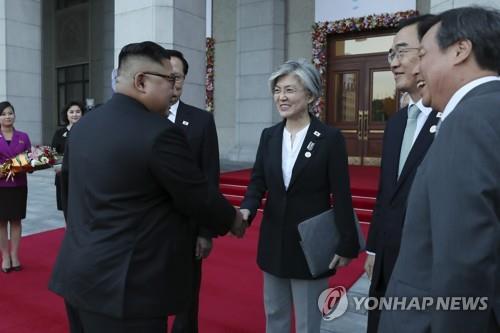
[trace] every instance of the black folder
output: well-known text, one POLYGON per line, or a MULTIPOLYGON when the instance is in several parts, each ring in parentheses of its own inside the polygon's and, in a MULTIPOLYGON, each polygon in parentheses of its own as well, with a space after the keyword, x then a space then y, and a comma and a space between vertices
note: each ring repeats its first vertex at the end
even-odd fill
MULTIPOLYGON (((331 209, 302 222, 298 225, 298 229, 301 239, 300 244, 304 253, 309 269, 314 278, 330 270, 329 265, 335 254, 340 241, 340 234, 335 223, 335 217, 333 209, 331 209)), ((365 240, 360 228, 359 222, 355 213, 354 214, 356 227, 358 232, 358 237, 360 244, 360 251, 365 249, 365 240)))

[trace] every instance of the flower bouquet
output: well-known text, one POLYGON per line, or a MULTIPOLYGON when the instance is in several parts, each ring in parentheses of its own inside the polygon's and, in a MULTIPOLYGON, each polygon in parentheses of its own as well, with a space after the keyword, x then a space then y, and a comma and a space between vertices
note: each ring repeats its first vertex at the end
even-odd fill
POLYGON ((28 151, 19 154, 15 157, 8 160, 0 164, 0 178, 4 177, 13 181, 14 178, 17 173, 30 172, 49 168, 57 162, 57 155, 54 149, 48 146, 34 146, 28 151))

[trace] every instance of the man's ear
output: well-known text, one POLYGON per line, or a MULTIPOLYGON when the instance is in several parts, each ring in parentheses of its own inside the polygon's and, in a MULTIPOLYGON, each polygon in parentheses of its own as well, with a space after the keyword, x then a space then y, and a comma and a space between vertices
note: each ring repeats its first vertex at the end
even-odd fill
POLYGON ((454 51, 453 49, 454 55, 454 64, 459 64, 464 62, 468 60, 472 54, 472 48, 473 46, 471 41, 467 39, 457 41, 454 46, 454 51))
POLYGON ((138 91, 142 93, 146 92, 145 91, 145 75, 142 73, 137 73, 134 77, 133 84, 134 82, 134 88, 138 91))

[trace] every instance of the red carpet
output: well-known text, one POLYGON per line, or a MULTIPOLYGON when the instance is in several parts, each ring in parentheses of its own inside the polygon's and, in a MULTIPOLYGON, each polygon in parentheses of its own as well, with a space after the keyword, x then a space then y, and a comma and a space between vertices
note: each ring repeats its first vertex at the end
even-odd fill
MULTIPOLYGON (((376 167, 349 166, 351 189, 353 195, 371 197, 375 197, 378 187, 378 183, 380 168, 376 167)), ((221 184, 229 184, 246 186, 248 185, 251 173, 251 169, 245 169, 221 174, 221 184)))
POLYGON ((61 298, 48 291, 47 287, 50 273, 63 235, 63 228, 54 231, 46 232, 22 238, 21 247, 21 257, 25 270, 18 272, 12 272, 8 274, 0 273, 0 333, 62 333, 68 332, 65 316, 64 304, 61 298))
MULTIPOLYGON (((242 240, 231 237, 223 237, 216 240, 213 252, 203 266, 204 274, 200 304, 200 333, 255 333, 264 331, 264 316, 262 296, 262 274, 255 262, 259 226, 261 217, 260 215, 242 240)), ((35 332, 52 333, 60 333, 67 332, 66 318, 62 299, 47 290, 49 275, 63 235, 63 228, 23 238, 22 245, 22 258, 25 271, 6 274, 0 273, 0 333, 31 333, 35 332)), ((350 287, 362 274, 365 255, 363 254, 346 268, 340 270, 331 280, 331 284, 350 287)), ((365 181, 351 180, 354 195, 374 193, 376 186, 370 188, 365 181), (359 185, 359 192, 354 188, 359 185)), ((239 173, 232 173, 228 175, 239 181, 241 185, 245 184, 245 172, 248 181, 248 171, 239 173)), ((372 206, 373 200, 363 202, 367 207, 372 206)), ((368 224, 362 224, 366 234, 368 228, 368 224)), ((376 184, 377 180, 372 177, 366 177, 376 184)), ((221 178, 226 182, 228 174, 224 174, 221 178)), ((379 170, 370 170, 373 174, 379 170)))

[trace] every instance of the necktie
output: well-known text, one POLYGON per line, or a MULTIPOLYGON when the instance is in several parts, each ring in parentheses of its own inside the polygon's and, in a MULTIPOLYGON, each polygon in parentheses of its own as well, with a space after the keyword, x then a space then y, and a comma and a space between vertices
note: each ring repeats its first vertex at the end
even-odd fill
POLYGON ((404 165, 411 150, 412 146, 417 123, 417 119, 420 112, 419 108, 414 104, 408 108, 408 117, 405 130, 401 148, 400 155, 398 174, 398 179, 403 169, 404 165))

